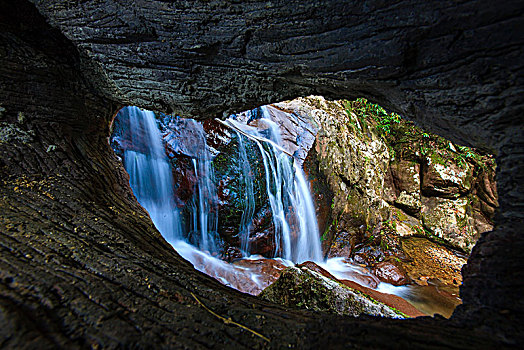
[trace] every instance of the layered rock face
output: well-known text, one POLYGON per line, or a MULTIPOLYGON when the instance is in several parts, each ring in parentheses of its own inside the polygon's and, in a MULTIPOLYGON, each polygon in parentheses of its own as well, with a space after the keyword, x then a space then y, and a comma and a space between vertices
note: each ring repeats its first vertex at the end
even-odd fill
MULTIPOLYGON (((9 347, 146 347, 155 346, 206 347, 266 347, 292 344, 302 348, 335 347, 350 344, 360 348, 413 347, 497 348, 521 343, 522 304, 517 302, 522 294, 523 209, 522 114, 522 2, 458 1, 384 3, 380 1, 350 2, 231 2, 101 1, 5 1, 0 4, 0 114, 3 130, 0 143, 0 222, 1 259, 0 298, 2 346, 9 347), (344 318, 287 310, 232 291, 194 270, 167 245, 133 197, 124 172, 107 144, 111 118, 122 105, 138 105, 163 111, 204 116, 249 109, 257 105, 318 93, 333 98, 366 97, 460 143, 488 149, 497 155, 497 186, 500 206, 495 215, 495 230, 482 235, 463 270, 464 281, 461 291, 464 303, 449 321, 433 319, 407 321, 344 318), (213 315, 200 305, 268 336, 270 343, 213 315)), ((493 192, 487 186, 477 190, 490 199, 493 192)))

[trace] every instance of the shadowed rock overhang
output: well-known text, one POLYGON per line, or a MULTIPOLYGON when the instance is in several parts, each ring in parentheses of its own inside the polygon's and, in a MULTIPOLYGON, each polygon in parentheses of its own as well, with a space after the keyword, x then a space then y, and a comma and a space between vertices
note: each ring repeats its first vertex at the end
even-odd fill
POLYGON ((403 1, 391 3, 380 1, 259 1, 243 2, 205 1, 68 1, 8 0, 0 2, 0 176, 0 327, 4 346, 72 347, 117 345, 276 347, 290 343, 302 347, 353 345, 360 348, 410 344, 415 346, 466 347, 515 344, 522 336, 522 270, 524 193, 523 104, 524 5, 520 0, 497 3, 490 1, 403 1), (497 154, 500 209, 496 216, 494 231, 483 234, 466 265, 461 293, 464 302, 450 320, 424 318, 402 321, 364 317, 356 319, 288 310, 234 291, 197 272, 165 243, 133 196, 124 171, 107 143, 112 116, 124 103, 206 119, 289 98, 317 93, 333 99, 363 96, 413 120, 429 130, 465 145, 483 148, 497 154), (210 310, 265 335, 271 342, 213 316, 210 310))

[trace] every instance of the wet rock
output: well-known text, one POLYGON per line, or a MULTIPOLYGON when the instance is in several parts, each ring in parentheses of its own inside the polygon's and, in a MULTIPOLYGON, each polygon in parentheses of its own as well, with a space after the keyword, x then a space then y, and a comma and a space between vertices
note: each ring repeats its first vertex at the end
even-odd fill
POLYGON ((372 271, 381 281, 392 284, 396 286, 404 285, 410 282, 406 275, 406 272, 401 265, 394 259, 389 260, 380 262, 373 267, 372 271))
POLYGON ((256 287, 252 285, 253 278, 246 276, 250 280, 245 282, 246 286, 250 286, 250 294, 255 295, 259 294, 267 287, 275 282, 280 276, 282 272, 287 266, 281 261, 277 259, 265 259, 262 258, 258 259, 244 259, 238 260, 233 263, 233 266, 238 267, 243 271, 247 271, 256 277, 256 287))
POLYGON ((325 311, 343 315, 357 316, 365 314, 376 316, 396 318, 403 318, 398 312, 389 307, 370 298, 366 295, 339 282, 335 281, 305 267, 300 268, 294 267, 289 267, 283 271, 279 279, 263 291, 259 296, 263 299, 289 307, 302 308, 318 311, 325 311))
POLYGON ((236 247, 230 246, 226 248, 224 252, 224 260, 225 260, 229 262, 233 262, 233 261, 241 259, 243 256, 243 255, 240 249, 236 247))
POLYGON ((262 117, 270 119, 278 125, 281 133, 282 146, 288 154, 293 156, 301 166, 313 145, 317 131, 311 119, 307 113, 295 113, 294 110, 297 104, 297 100, 291 100, 269 105, 250 111, 240 113, 236 117, 237 120, 249 125, 259 128, 262 132, 270 127, 262 117))
POLYGON ((176 201, 179 207, 184 207, 192 198, 195 192, 198 180, 195 174, 194 167, 191 161, 191 158, 181 155, 174 155, 170 160, 173 177, 174 192, 176 201))
POLYGON ((328 252, 328 258, 339 257, 349 257, 351 254, 354 247, 357 242, 357 235, 355 231, 351 229, 351 232, 342 231, 335 234, 334 238, 331 242, 328 252))
POLYGON ((217 151, 226 147, 232 140, 234 136, 232 131, 224 125, 214 119, 207 119, 201 123, 206 134, 206 142, 207 146, 212 148, 217 151))
POLYGON ((268 257, 273 257, 276 251, 275 238, 275 230, 271 211, 268 205, 264 205, 254 216, 248 229, 249 231, 249 242, 251 254, 259 254, 268 257))
POLYGON ((410 317, 416 317, 425 316, 428 314, 418 309, 409 302, 402 298, 393 294, 383 293, 362 285, 353 281, 347 280, 340 280, 340 282, 351 288, 355 289, 361 292, 366 294, 372 298, 389 306, 397 310, 410 317))
POLYGON ((383 261, 386 256, 384 252, 380 246, 371 246, 365 245, 356 250, 354 256, 354 260, 358 263, 363 264, 368 266, 372 266, 379 262, 383 261))
POLYGON ((372 279, 372 275, 369 275, 370 279, 366 279, 367 276, 355 274, 351 276, 351 280, 342 280, 338 279, 326 270, 315 263, 310 261, 308 261, 295 266, 298 268, 306 268, 334 281, 339 282, 350 288, 360 292, 386 305, 394 308, 411 317, 425 316, 425 314, 419 311, 405 300, 400 297, 393 295, 379 292, 372 289, 377 287, 379 281, 375 279, 372 279))
POLYGON ((191 119, 182 118, 174 116, 160 116, 160 125, 166 149, 166 153, 170 159, 180 155, 192 158, 198 158, 203 151, 207 148, 207 146, 203 137, 201 128, 196 126, 197 122, 191 119))
POLYGON ((265 288, 275 282, 286 267, 281 261, 274 259, 266 259, 262 258, 256 259, 242 259, 234 261, 232 264, 218 263, 215 261, 210 261, 205 255, 198 253, 192 253, 189 259, 194 266, 199 270, 218 280, 222 283, 245 293, 253 295, 257 295, 265 288))
POLYGON ((422 183, 421 188, 424 195, 429 196, 437 196, 445 198, 456 198, 469 192, 471 189, 473 178, 472 174, 473 170, 471 166, 466 163, 459 165, 458 163, 446 161, 440 158, 435 151, 433 154, 427 157, 422 169, 422 183))
POLYGON ((314 271, 328 278, 333 280, 337 280, 338 279, 329 272, 314 262, 310 261, 307 261, 296 265, 297 268, 301 268, 304 267, 312 271, 314 271))

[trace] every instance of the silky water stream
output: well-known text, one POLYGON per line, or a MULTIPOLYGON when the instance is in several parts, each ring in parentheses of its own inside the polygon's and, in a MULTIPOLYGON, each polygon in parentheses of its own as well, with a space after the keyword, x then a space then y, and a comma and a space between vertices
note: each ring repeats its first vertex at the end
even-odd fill
POLYGON ((194 192, 187 202, 188 216, 184 221, 181 216, 180 201, 174 190, 173 170, 166 152, 165 141, 154 113, 135 107, 125 107, 117 114, 111 144, 121 158, 130 177, 130 185, 138 201, 148 212, 155 226, 180 255, 193 264, 195 268, 213 277, 222 283, 244 292, 256 295, 278 278, 280 271, 297 263, 313 261, 340 279, 350 280, 379 291, 397 295, 407 300, 426 314, 440 313, 449 316, 456 305, 458 298, 441 297, 437 289, 410 285, 397 287, 379 281, 364 268, 346 261, 342 258, 323 260, 315 210, 307 181, 300 165, 283 147, 279 126, 262 106, 262 116, 255 127, 233 117, 219 123, 228 127, 237 140, 238 150, 237 154, 243 191, 241 195, 243 207, 237 234, 241 256, 231 263, 219 258, 224 256, 224 242, 218 232, 219 222, 217 185, 212 164, 216 151, 206 143, 206 133, 201 123, 193 120, 185 120, 176 135, 191 134, 190 145, 195 150, 186 153, 190 161, 194 178, 194 192), (274 258, 266 258, 252 253, 252 224, 255 213, 255 174, 250 163, 246 144, 255 145, 262 160, 265 192, 269 205, 274 233, 274 258))

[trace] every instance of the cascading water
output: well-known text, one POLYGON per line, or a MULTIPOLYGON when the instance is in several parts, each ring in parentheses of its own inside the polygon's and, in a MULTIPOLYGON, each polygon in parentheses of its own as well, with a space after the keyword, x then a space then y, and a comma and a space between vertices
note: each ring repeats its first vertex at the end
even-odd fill
POLYGON ((174 202, 173 184, 171 168, 162 143, 162 138, 156 122, 154 113, 134 107, 127 107, 119 111, 115 121, 120 124, 117 137, 112 138, 114 142, 119 143, 123 150, 123 160, 125 168, 130 177, 130 185, 138 201, 148 212, 154 224, 164 237, 170 243, 182 238, 182 231, 179 218, 179 214, 174 202))
MULTIPOLYGON (((262 113, 261 123, 268 127, 264 129, 252 127, 239 122, 233 117, 225 121, 228 125, 238 131, 239 138, 250 137, 256 142, 263 159, 266 181, 266 189, 270 204, 275 231, 276 250, 275 257, 280 257, 298 263, 308 260, 315 261, 322 261, 322 256, 318 226, 314 207, 307 182, 301 167, 297 165, 293 158, 286 153, 282 146, 282 141, 279 126, 270 117, 265 107, 261 107, 262 113)), ((243 148, 243 143, 239 142, 239 147, 243 148)))
POLYGON ((247 154, 242 134, 236 131, 236 135, 239 141, 239 149, 240 167, 242 171, 242 181, 245 187, 245 191, 242 195, 244 200, 244 210, 242 214, 239 231, 239 234, 242 252, 247 253, 250 251, 249 240, 249 232, 255 209, 253 174, 247 154))
POLYGON ((206 145, 205 132, 201 124, 195 121, 190 121, 190 126, 201 141, 202 147, 199 151, 196 157, 192 159, 193 166, 197 180, 196 194, 195 194, 192 205, 192 225, 189 238, 190 242, 199 247, 200 250, 215 254, 219 253, 221 245, 217 230, 218 226, 218 198, 216 190, 214 172, 211 164, 212 158, 210 153, 206 145))
MULTIPOLYGON (((191 204, 192 210, 187 235, 182 231, 178 209, 176 209, 171 168, 163 146, 161 135, 153 112, 142 110, 136 107, 126 107, 119 112, 117 121, 121 126, 113 139, 122 148, 125 167, 130 176, 130 184, 139 201, 149 213, 156 226, 168 241, 172 243, 185 237, 202 251, 216 255, 221 249, 221 240, 217 232, 218 214, 218 203, 211 153, 206 145, 206 135, 201 123, 189 120, 186 125, 196 143, 200 144, 198 153, 192 157, 192 163, 197 183, 191 204)), ((256 128, 242 124, 232 119, 228 120, 228 124, 235 129, 238 141, 239 166, 245 191, 241 194, 244 202, 244 206, 238 234, 240 239, 241 249, 245 255, 250 255, 249 232, 255 209, 253 182, 254 175, 246 151, 245 144, 250 137, 256 143, 264 164, 266 189, 269 200, 275 232, 275 242, 276 250, 273 256, 296 262, 308 260, 321 261, 321 251, 316 217, 308 186, 302 170, 283 149, 279 128, 262 107, 264 128, 256 128)))

